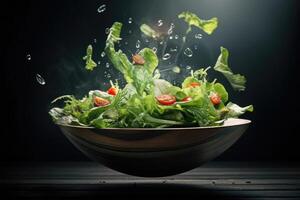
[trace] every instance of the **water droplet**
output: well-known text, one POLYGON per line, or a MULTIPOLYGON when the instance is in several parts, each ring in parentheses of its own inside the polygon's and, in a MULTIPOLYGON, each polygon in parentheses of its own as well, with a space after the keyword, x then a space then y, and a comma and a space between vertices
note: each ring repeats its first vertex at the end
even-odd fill
POLYGON ((141 43, 140 40, 137 40, 136 44, 136 48, 140 48, 141 43))
POLYGON ((161 20, 158 20, 158 24, 157 24, 159 27, 163 25, 163 20, 159 19, 161 20))
POLYGON ((36 78, 37 82, 41 85, 45 85, 46 83, 44 79, 40 74, 36 74, 36 78))
POLYGON ((172 52, 176 52, 177 50, 177 46, 174 48, 170 48, 171 53, 172 52))
POLYGON ((162 58, 163 60, 167 60, 171 58, 171 55, 168 53, 166 53, 162 58))
POLYGON ((193 55, 193 53, 191 49, 189 48, 187 48, 184 50, 184 54, 189 57, 192 57, 193 55))
POLYGON ((111 74, 107 74, 107 78, 111 78, 112 77, 111 74))
POLYGON ((196 45, 194 45, 194 49, 197 50, 198 48, 198 46, 196 45))
POLYGON ((101 63, 101 61, 98 61, 97 64, 100 65, 101 63))
POLYGON ((26 56, 27 60, 30 61, 31 59, 31 55, 29 54, 27 55, 26 56))
POLYGON ((157 48, 155 47, 153 47, 152 50, 156 53, 157 52, 157 48))
POLYGON ((105 68, 109 68, 110 66, 111 65, 107 62, 105 66, 107 67, 105 68))
POLYGON ((147 39, 144 41, 147 43, 149 43, 149 40, 147 39))
POLYGON ((169 39, 172 40, 173 38, 173 36, 170 36, 169 39))
POLYGON ((125 42, 125 45, 128 45, 128 42, 125 42))
POLYGON ((106 28, 105 31, 106 34, 109 34, 110 32, 110 28, 106 28))
POLYGON ((191 69, 191 66, 187 66, 186 69, 189 70, 191 69))
POLYGON ((176 66, 172 68, 172 71, 175 73, 180 73, 181 70, 180 69, 178 66, 176 66))
POLYGON ((195 34, 195 38, 198 39, 202 39, 202 34, 195 34))
POLYGON ((128 22, 130 25, 133 21, 134 20, 130 17, 128 20, 128 22))
POLYGON ((173 32, 173 30, 175 27, 174 23, 171 23, 170 27, 168 31, 168 35, 171 35, 173 32))
POLYGON ((132 30, 129 30, 128 33, 131 34, 132 32, 132 30))
POLYGON ((106 5, 104 4, 102 5, 97 9, 98 13, 101 13, 105 11, 106 9, 106 5))
POLYGON ((105 57, 105 55, 106 55, 104 51, 101 53, 101 57, 105 57))
POLYGON ((94 43, 97 43, 97 39, 94 39, 94 43))
POLYGON ((177 40, 179 38, 178 34, 177 36, 176 34, 174 38, 177 40))

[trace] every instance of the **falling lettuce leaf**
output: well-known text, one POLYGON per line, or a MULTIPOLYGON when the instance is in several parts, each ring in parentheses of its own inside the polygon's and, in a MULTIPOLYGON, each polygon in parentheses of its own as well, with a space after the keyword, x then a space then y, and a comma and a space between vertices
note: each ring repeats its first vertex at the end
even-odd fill
POLYGON ((178 16, 179 19, 183 19, 187 24, 188 22, 189 27, 187 31, 187 33, 191 31, 192 26, 194 26, 198 28, 203 30, 206 33, 210 35, 211 34, 212 34, 217 27, 218 25, 218 19, 215 17, 208 20, 204 20, 199 18, 196 14, 192 13, 193 12, 185 11, 187 12, 183 12, 180 14, 178 16))
POLYGON ((221 53, 214 67, 214 71, 215 70, 222 73, 230 83, 233 88, 238 91, 243 91, 245 90, 246 78, 243 76, 239 74, 234 74, 228 65, 228 59, 229 53, 227 49, 223 47, 221 47, 221 53))
POLYGON ((93 50, 92 45, 88 45, 86 52, 87 55, 83 57, 83 60, 87 61, 86 62, 86 66, 84 67, 88 70, 92 71, 97 65, 92 59, 93 50))
POLYGON ((228 112, 226 117, 229 118, 234 118, 238 117, 243 114, 247 111, 249 112, 253 112, 254 108, 253 109, 253 105, 250 105, 245 107, 241 107, 236 104, 235 104, 231 102, 229 102, 226 106, 226 108, 230 111, 228 112))
POLYGON ((148 25, 146 24, 142 24, 140 27, 141 32, 145 34, 145 35, 154 39, 156 39, 160 37, 160 34, 154 30, 148 25))

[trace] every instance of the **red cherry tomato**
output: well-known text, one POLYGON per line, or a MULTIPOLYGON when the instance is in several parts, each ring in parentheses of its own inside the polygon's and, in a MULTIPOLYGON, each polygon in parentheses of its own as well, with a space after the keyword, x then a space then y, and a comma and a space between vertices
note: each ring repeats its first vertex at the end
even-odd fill
POLYGON ((215 105, 219 105, 221 102, 221 98, 218 94, 214 93, 210 95, 210 99, 213 104, 215 105))
POLYGON ((161 96, 157 96, 156 98, 160 104, 165 105, 171 105, 175 103, 176 101, 176 100, 175 96, 169 95, 159 95, 161 96))
POLYGON ((114 96, 118 93, 118 89, 114 87, 112 87, 108 89, 107 93, 114 96))
POLYGON ((201 86, 201 84, 197 82, 193 82, 189 84, 189 87, 194 87, 192 88, 197 87, 201 86))
POLYGON ((192 100, 192 98, 190 97, 186 97, 180 101, 184 102, 188 102, 192 100))
POLYGON ((100 97, 95 96, 94 99, 94 105, 97 107, 102 107, 107 105, 110 104, 110 101, 100 97))

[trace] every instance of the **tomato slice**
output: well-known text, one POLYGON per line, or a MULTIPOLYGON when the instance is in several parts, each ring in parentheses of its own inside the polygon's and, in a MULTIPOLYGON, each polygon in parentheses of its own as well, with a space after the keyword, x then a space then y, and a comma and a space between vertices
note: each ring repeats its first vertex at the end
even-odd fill
POLYGON ((108 89, 107 93, 114 96, 118 93, 118 89, 114 87, 112 87, 108 89))
POLYGON ((110 104, 110 101, 100 97, 96 96, 94 98, 94 105, 97 107, 102 107, 110 104))
POLYGON ((183 102, 188 102, 192 100, 192 98, 190 97, 186 97, 181 100, 183 102))
POLYGON ((145 60, 144 59, 141 55, 137 54, 135 54, 134 56, 133 54, 132 60, 133 58, 133 63, 138 65, 142 65, 145 64, 145 60))
POLYGON ((171 105, 175 103, 176 101, 176 100, 175 96, 169 95, 159 95, 161 96, 157 96, 156 98, 160 104, 165 105, 171 105))
POLYGON ((191 82, 189 85, 189 87, 197 87, 201 86, 201 84, 197 82, 191 82))
POLYGON ((221 102, 221 97, 216 93, 212 93, 210 96, 210 98, 211 102, 215 105, 219 105, 221 102))

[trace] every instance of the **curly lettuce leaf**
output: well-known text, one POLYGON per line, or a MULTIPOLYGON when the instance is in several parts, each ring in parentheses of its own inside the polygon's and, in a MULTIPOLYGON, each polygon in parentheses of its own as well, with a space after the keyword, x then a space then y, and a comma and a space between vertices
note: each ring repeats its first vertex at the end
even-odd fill
POLYGON ((213 69, 223 74, 229 82, 233 88, 234 89, 238 91, 243 91, 245 90, 246 78, 242 75, 238 74, 234 74, 228 65, 228 61, 229 53, 227 49, 223 47, 221 47, 221 54, 220 54, 216 63, 213 69))
POLYGON ((187 11, 180 13, 178 16, 179 19, 183 19, 187 24, 188 22, 189 27, 187 31, 187 33, 191 31, 192 26, 194 26, 202 30, 209 35, 212 34, 217 27, 218 25, 218 19, 215 17, 208 20, 205 20, 201 19, 195 14, 191 12, 187 11))
POLYGON ((85 68, 90 71, 91 71, 98 65, 93 61, 92 56, 93 52, 93 48, 92 45, 88 45, 86 52, 86 56, 82 57, 84 58, 82 59, 86 61, 86 65, 85 68))

